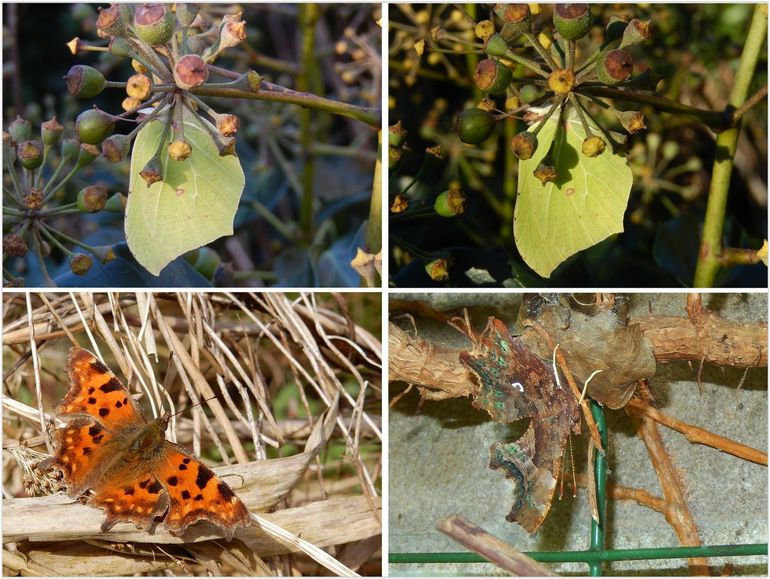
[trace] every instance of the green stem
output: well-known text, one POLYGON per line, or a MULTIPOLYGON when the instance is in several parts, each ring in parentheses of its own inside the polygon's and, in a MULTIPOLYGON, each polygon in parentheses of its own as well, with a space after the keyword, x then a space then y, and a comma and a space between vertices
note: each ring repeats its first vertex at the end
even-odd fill
POLYGON ((45 261, 45 257, 42 250, 42 240, 38 230, 35 226, 33 229, 33 234, 31 237, 31 244, 40 264, 42 276, 44 281, 43 285, 50 287, 55 287, 56 285, 52 278, 50 276, 45 261))
POLYGON ((693 117, 716 131, 727 129, 731 125, 730 116, 723 111, 714 111, 694 108, 665 98, 646 93, 639 93, 603 86, 580 86, 575 89, 578 93, 588 96, 592 95, 605 97, 620 101, 631 102, 644 105, 648 105, 660 111, 679 114, 693 117))
MULTIPOLYGON (((301 230, 311 236, 314 229, 314 156, 312 152, 313 134, 313 116, 310 109, 304 108, 299 112, 300 132, 299 142, 301 150, 302 173, 301 177, 302 191, 301 196, 299 221, 301 230)), ((299 24, 302 31, 301 37, 302 41, 300 63, 300 71, 296 79, 296 85, 299 91, 307 93, 310 89, 311 79, 316 73, 315 47, 316 33, 316 26, 320 13, 317 4, 306 3, 299 6, 299 24)))
POLYGON ((516 54, 512 50, 508 50, 505 54, 504 58, 515 61, 520 64, 533 71, 539 75, 547 79, 549 77, 549 73, 539 66, 539 64, 533 60, 527 58, 516 54))
POLYGON ((554 71, 559 70, 560 66, 556 63, 550 54, 545 48, 535 34, 530 32, 524 32, 523 34, 538 53, 544 60, 549 67, 554 71))
POLYGON ((38 232, 43 234, 47 238, 61 251, 67 256, 72 255, 70 254, 74 253, 61 243, 52 232, 54 231, 58 234, 63 236, 63 234, 54 229, 50 228, 45 223, 38 221, 35 226, 35 228, 38 232))
POLYGON ((275 229, 288 240, 294 240, 295 237, 292 228, 286 224, 264 205, 260 201, 255 200, 250 202, 252 209, 266 220, 275 229))
MULTIPOLYGON (((382 221, 383 217, 382 210, 382 166, 380 160, 381 155, 379 153, 375 164, 372 190, 366 240, 368 251, 373 254, 378 253, 382 247, 382 221)), ((378 152, 382 152, 382 130, 378 135, 378 152)))
POLYGON ((11 177, 13 183, 14 189, 14 196, 17 202, 21 206, 23 206, 23 198, 24 190, 20 183, 19 184, 18 176, 14 168, 9 155, 3 155, 5 158, 6 169, 11 177))
POLYGON ((61 231, 54 228, 42 222, 38 223, 43 226, 40 230, 63 250, 68 254, 72 253, 57 242, 57 241, 53 239, 54 234, 57 236, 74 245, 82 248, 96 255, 98 251, 95 247, 89 245, 67 235, 61 231))
MULTIPOLYGON (((698 260, 694 276, 694 287, 713 287, 717 275, 721 267, 722 239, 730 180, 741 126, 739 121, 738 125, 719 134, 716 143, 716 154, 712 170, 712 174, 698 260)), ((738 108, 743 105, 747 97, 751 81, 766 38, 767 30, 767 6, 760 4, 755 7, 752 20, 728 102, 731 108, 738 108)))
MULTIPOLYGON (((478 56, 474 50, 467 50, 465 53, 466 66, 468 71, 475 71, 478 64, 478 56)), ((464 7, 469 16, 475 21, 477 13, 477 4, 465 4, 464 7)), ((483 94, 480 88, 479 88, 474 81, 471 85, 473 92, 474 101, 479 101, 483 98, 483 94)))
MULTIPOLYGON (((197 87, 193 87, 189 92, 195 95, 228 98, 238 98, 295 104, 311 109, 324 111, 355 119, 370 125, 376 129, 380 129, 380 109, 376 108, 361 107, 328 99, 311 94, 283 88, 279 90, 261 89, 256 93, 225 86, 210 86, 202 85, 197 87)), ((157 91, 172 92, 176 88, 164 85, 155 87, 157 91)), ((276 87, 278 86, 263 82, 263 86, 276 87)))

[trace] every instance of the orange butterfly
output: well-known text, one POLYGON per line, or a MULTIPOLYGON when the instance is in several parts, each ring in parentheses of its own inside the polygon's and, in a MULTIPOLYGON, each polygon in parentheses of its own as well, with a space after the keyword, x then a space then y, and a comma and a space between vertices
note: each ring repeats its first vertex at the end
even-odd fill
POLYGON ((86 504, 106 510, 106 516, 100 530, 106 532, 119 522, 133 522, 141 529, 152 531, 161 520, 171 533, 178 536, 184 534, 188 526, 202 519, 221 527, 229 541, 236 528, 250 525, 250 516, 245 506, 232 490, 207 467, 184 448, 165 439, 164 433, 169 421, 170 413, 148 423, 137 403, 113 373, 91 353, 77 346, 71 349, 67 368, 71 384, 69 392, 56 408, 58 417, 67 420, 66 427, 54 431, 55 455, 41 464, 42 468, 54 468, 62 472, 69 497, 77 498, 89 489, 94 490, 86 504))

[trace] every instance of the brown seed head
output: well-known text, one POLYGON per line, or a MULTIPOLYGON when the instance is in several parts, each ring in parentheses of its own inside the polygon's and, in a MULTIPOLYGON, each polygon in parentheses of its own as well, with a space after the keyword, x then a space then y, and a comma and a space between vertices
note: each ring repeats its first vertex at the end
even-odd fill
POLYGON ((208 77, 208 69, 206 64, 200 56, 193 54, 188 54, 179 59, 175 65, 174 70, 174 76, 178 87, 185 90, 205 83, 208 77))

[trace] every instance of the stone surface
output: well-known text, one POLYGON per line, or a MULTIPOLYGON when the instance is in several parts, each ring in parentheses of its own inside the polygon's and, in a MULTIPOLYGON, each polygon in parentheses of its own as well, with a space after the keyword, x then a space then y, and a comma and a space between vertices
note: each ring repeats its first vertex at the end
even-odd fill
MULTIPOLYGON (((490 444, 498 440, 513 440, 526 429, 526 420, 511 425, 493 424, 485 413, 473 408, 469 398, 426 403, 417 415, 418 392, 414 391, 402 398, 390 412, 389 435, 389 552, 457 552, 466 550, 434 529, 439 520, 457 512, 522 551, 583 550, 589 545, 590 515, 585 489, 579 487, 577 500, 565 484, 563 499, 555 498, 548 518, 538 532, 531 536, 518 526, 504 521, 511 504, 512 484, 499 472, 488 469, 490 444)), ((662 435, 678 470, 704 544, 767 543, 768 470, 700 445, 691 445, 682 435, 660 426, 662 435)), ((701 395, 695 379, 697 368, 684 363, 660 364, 651 386, 660 408, 672 416, 759 449, 767 450, 767 369, 750 369, 741 390, 736 390, 744 370, 704 366, 701 395)), ((661 490, 643 444, 635 435, 626 414, 619 410, 606 412, 610 435, 609 458, 609 481, 659 494, 661 490)), ((662 515, 633 503, 610 501, 608 509, 608 548, 677 546, 675 534, 662 515)), ((490 314, 503 319, 513 330, 519 301, 518 294, 391 294, 391 299, 426 300, 435 308, 456 313, 468 306, 475 329, 482 330, 490 314)), ((705 304, 728 319, 740 321, 767 320, 767 303, 765 294, 714 294, 705 297, 705 304)), ((503 575, 502 571, 491 564, 390 564, 390 575, 503 575)), ((630 315, 647 315, 649 306, 656 315, 684 315, 685 294, 637 294, 632 300, 630 315)), ((619 562, 605 568, 605 573, 689 575, 685 560, 619 562)), ((462 349, 471 346, 466 338, 445 324, 419 319, 418 328, 423 338, 462 349)), ((767 574, 767 557, 711 559, 711 565, 720 566, 732 561, 735 574, 767 574)), ((574 444, 575 469, 585 473, 587 437, 584 433, 574 444)), ((581 564, 553 565, 555 572, 586 573, 587 567, 581 564)), ((390 384, 391 397, 404 390, 403 384, 390 384)))

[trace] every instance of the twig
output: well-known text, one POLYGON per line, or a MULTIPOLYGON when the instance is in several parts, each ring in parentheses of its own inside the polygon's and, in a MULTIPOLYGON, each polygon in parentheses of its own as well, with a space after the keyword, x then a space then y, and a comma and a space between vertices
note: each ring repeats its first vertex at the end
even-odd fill
POLYGON ((660 411, 637 399, 631 399, 625 408, 639 415, 648 417, 658 423, 684 434, 688 441, 695 444, 700 444, 711 447, 726 453, 760 465, 768 466, 768 453, 741 444, 703 429, 678 420, 660 411))
POLYGON ((529 577, 536 576, 557 576, 551 570, 528 557, 518 550, 459 515, 453 515, 439 522, 437 529, 472 551, 480 555, 512 575, 529 577))

